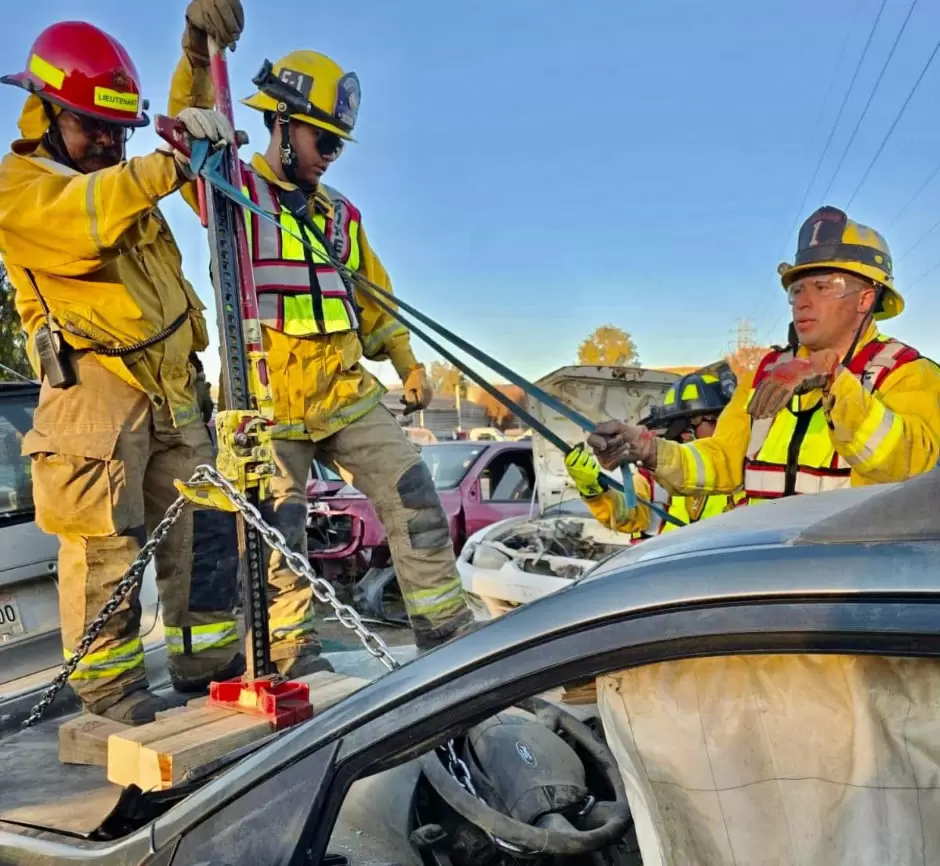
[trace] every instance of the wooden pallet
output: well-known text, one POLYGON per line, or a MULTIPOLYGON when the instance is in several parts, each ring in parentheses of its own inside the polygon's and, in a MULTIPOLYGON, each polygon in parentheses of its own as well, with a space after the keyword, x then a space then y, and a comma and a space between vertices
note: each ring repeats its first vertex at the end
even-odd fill
MULTIPOLYGON (((207 707, 207 698, 198 698, 181 707, 160 713, 154 722, 141 726, 131 727, 90 715, 83 715, 60 726, 60 761, 71 763, 96 764, 107 767, 107 777, 112 783, 123 786, 134 784, 144 790, 164 790, 180 783, 189 772, 203 768, 233 751, 261 739, 272 732, 269 722, 261 717, 229 710, 207 707)), ((369 682, 363 679, 325 672, 302 678, 310 687, 310 697, 315 713, 323 711, 369 682)))

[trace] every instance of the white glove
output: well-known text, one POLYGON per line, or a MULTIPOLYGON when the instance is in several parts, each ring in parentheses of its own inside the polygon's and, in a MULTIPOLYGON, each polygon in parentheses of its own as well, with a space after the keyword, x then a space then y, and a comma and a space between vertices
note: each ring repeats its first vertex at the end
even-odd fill
MULTIPOLYGON (((207 140, 216 148, 234 144, 236 139, 235 133, 227 119, 217 110, 188 107, 179 112, 176 119, 184 126, 189 141, 201 139, 207 140)), ((167 144, 163 144, 157 149, 172 153, 182 176, 192 181, 196 176, 192 170, 189 157, 167 144)))
POLYGON ((219 112, 215 110, 190 107, 180 111, 177 118, 185 127, 191 139, 206 139, 216 147, 235 144, 235 133, 228 120, 219 112))

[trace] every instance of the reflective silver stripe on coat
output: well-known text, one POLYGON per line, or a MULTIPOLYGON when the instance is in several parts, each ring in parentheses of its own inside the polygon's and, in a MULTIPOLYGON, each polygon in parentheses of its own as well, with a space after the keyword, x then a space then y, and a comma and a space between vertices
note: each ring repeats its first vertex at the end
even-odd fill
POLYGON ((254 271, 256 288, 259 292, 270 287, 275 291, 279 287, 297 288, 303 290, 310 290, 310 280, 309 271, 305 262, 300 262, 295 265, 279 262, 265 264, 255 264, 254 271))

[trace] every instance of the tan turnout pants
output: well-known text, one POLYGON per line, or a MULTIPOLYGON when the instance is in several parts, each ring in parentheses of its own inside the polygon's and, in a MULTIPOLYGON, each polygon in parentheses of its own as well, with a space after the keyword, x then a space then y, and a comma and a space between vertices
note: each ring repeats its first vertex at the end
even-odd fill
MULTIPOLYGON (((215 462, 208 432, 197 411, 191 424, 174 428, 168 408, 154 408, 148 397, 102 368, 91 354, 73 358, 79 383, 66 391, 43 385, 32 431, 25 437, 23 451, 32 457, 37 525, 60 538, 58 573, 62 638, 67 658, 129 567, 148 536, 178 495, 172 481, 189 478, 198 464, 215 462)), ((156 553, 155 564, 166 634, 170 671, 175 681, 210 676, 232 662, 239 645, 234 613, 238 559, 233 515, 187 507, 156 553)), ((147 686, 142 643, 139 636, 141 609, 136 588, 115 612, 69 681, 85 703, 102 710, 128 693, 147 686)))
MULTIPOLYGON (((272 494, 262 506, 266 518, 282 531, 291 549, 307 553, 306 519, 307 511, 306 484, 313 459, 341 468, 351 476, 353 485, 369 498, 388 534, 390 550, 408 614, 418 642, 425 645, 442 641, 473 620, 458 574, 446 516, 426 466, 389 411, 380 405, 334 434, 320 441, 275 440, 275 456, 279 472, 272 484, 272 494)), ((280 555, 267 549, 272 657, 275 661, 319 653, 320 647, 314 624, 311 587, 292 573, 280 555)))

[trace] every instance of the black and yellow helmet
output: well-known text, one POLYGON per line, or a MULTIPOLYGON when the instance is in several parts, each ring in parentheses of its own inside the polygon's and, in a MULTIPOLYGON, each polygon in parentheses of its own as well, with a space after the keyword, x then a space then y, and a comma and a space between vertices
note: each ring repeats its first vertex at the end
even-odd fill
POLYGON ((850 220, 844 212, 835 207, 827 206, 819 209, 804 222, 799 232, 796 256, 794 264, 782 263, 778 268, 782 284, 785 289, 802 274, 816 269, 832 269, 851 273, 873 281, 881 288, 879 300, 873 315, 875 319, 887 319, 899 315, 904 307, 904 302, 894 285, 892 261, 889 248, 883 236, 869 227, 850 220))
POLYGON ((668 389, 660 405, 651 407, 650 414, 641 420, 640 424, 652 428, 670 428, 677 422, 687 423, 693 418, 701 416, 718 416, 731 399, 737 384, 734 374, 727 363, 720 362, 682 377, 668 389))

